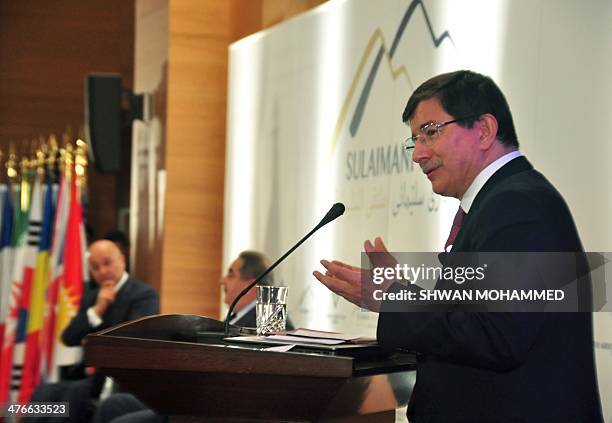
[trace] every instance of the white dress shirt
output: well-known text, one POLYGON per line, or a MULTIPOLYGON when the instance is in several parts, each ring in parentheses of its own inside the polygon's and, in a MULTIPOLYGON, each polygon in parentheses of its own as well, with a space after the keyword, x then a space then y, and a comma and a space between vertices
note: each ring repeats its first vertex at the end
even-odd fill
POLYGON ((231 318, 230 323, 230 324, 234 324, 238 321, 255 307, 256 303, 255 299, 252 302, 248 304, 239 311, 231 318))
MULTIPOLYGON (((87 309, 87 314, 88 320, 90 324, 93 328, 100 326, 103 322, 102 318, 96 313, 93 306, 87 309)), ((129 277, 128 273, 124 272, 122 276, 117 283, 114 288, 116 293, 120 290, 127 281, 129 277)))
POLYGON ((509 153, 499 158, 490 164, 479 173, 466 191, 460 202, 460 206, 465 213, 468 213, 478 193, 495 172, 512 160, 522 155, 520 151, 516 150, 509 153))

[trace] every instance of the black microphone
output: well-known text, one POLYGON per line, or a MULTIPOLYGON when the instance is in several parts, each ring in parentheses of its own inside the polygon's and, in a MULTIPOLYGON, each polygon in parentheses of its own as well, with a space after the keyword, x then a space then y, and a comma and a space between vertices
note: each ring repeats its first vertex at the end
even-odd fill
POLYGON ((345 210, 344 204, 340 203, 335 203, 319 223, 305 236, 288 251, 266 270, 244 289, 240 293, 232 302, 228 310, 225 321, 225 335, 229 336, 229 325, 230 317, 237 303, 243 296, 247 294, 250 289, 257 284, 290 254, 296 249, 313 234, 322 227, 334 220, 343 214, 345 210))

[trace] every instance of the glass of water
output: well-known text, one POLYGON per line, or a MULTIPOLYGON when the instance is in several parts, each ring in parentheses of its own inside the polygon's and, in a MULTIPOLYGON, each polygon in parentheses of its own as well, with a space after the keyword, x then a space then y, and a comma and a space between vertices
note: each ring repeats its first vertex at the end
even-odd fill
POLYGON ((265 335, 280 332, 286 330, 286 300, 288 287, 280 287, 257 285, 256 315, 257 335, 265 335))

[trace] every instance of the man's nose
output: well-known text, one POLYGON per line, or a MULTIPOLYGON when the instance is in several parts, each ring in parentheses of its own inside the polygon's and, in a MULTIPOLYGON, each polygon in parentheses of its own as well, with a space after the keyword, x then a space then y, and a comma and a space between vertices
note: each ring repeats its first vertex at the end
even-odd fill
POLYGON ((97 273, 93 273, 94 280, 98 283, 100 283, 100 284, 109 279, 107 274, 106 274, 102 272, 95 272, 97 273))
POLYGON ((421 142, 417 141, 415 146, 412 152, 412 159, 415 163, 422 164, 426 162, 431 158, 432 154, 431 149, 426 146, 421 142))

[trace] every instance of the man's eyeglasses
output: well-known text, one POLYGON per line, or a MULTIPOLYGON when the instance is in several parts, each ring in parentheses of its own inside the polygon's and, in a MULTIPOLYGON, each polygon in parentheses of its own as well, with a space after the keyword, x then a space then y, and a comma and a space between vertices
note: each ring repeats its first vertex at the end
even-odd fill
POLYGON ((423 145, 427 146, 431 146, 440 135, 442 128, 448 125, 459 122, 476 118, 481 115, 472 115, 470 116, 464 117, 440 123, 432 122, 426 124, 421 127, 419 133, 410 137, 405 140, 404 145, 406 149, 411 149, 416 147, 417 142, 419 142, 423 145))

